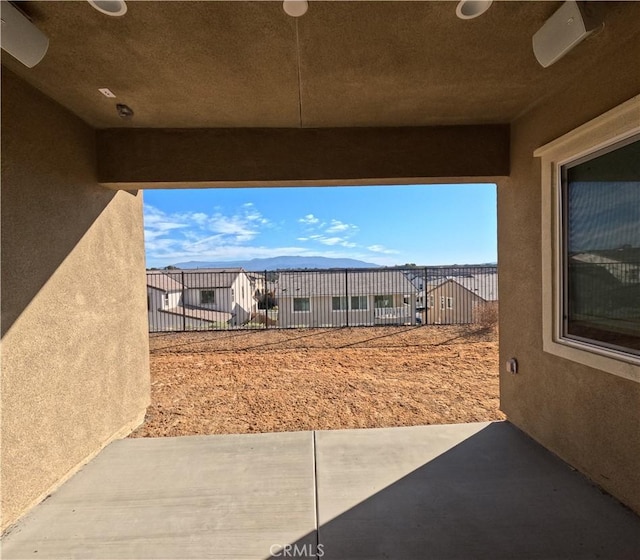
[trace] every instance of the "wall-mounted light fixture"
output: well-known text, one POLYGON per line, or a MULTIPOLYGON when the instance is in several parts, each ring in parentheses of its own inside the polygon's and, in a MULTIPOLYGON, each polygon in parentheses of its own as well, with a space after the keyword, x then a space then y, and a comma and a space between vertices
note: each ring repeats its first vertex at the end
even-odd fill
POLYGON ((87 0, 95 9, 106 15, 116 17, 124 15, 127 11, 127 6, 125 0, 87 0))
POLYGON ((28 17, 6 0, 2 0, 0 8, 1 30, 0 34, 1 48, 30 69, 41 61, 48 50, 49 40, 28 18, 28 17))
POLYGON ((472 19, 481 15, 487 11, 494 0, 461 0, 458 4, 456 10, 456 15, 461 19, 472 19))
POLYGON ((603 25, 596 15, 590 8, 586 2, 579 3, 574 0, 568 0, 554 13, 534 35, 532 40, 534 54, 538 62, 544 67, 550 66, 566 54, 598 27, 603 25))
POLYGON ((294 17, 299 17, 303 15, 307 12, 308 8, 308 0, 283 0, 283 9, 289 16, 294 17))

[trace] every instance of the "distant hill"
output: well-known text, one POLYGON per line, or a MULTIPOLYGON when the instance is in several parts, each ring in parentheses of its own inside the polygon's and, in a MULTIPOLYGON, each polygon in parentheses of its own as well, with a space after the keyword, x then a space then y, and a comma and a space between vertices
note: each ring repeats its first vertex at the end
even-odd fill
POLYGON ((259 258, 242 261, 211 262, 207 261, 192 261, 180 263, 176 263, 174 266, 180 269, 215 268, 233 268, 240 267, 248 271, 255 271, 291 269, 319 269, 342 268, 380 268, 380 266, 372 263, 369 263, 354 259, 342 258, 310 257, 288 256, 282 256, 270 258, 259 258))

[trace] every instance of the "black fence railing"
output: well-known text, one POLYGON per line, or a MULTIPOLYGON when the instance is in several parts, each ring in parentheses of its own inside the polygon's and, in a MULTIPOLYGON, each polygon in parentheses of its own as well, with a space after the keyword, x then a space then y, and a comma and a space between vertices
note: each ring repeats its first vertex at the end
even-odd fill
POLYGON ((569 262, 565 279, 564 313, 566 334, 583 338, 590 339, 625 348, 633 349, 637 353, 640 349, 640 262, 619 262, 601 257, 596 254, 582 256, 590 261, 579 261, 575 258, 569 262))
POLYGON ((491 322, 497 319, 498 284, 496 266, 453 266, 449 267, 430 267, 310 270, 249 272, 241 269, 208 269, 147 271, 147 285, 149 328, 151 332, 245 329, 398 325, 446 325, 491 322))

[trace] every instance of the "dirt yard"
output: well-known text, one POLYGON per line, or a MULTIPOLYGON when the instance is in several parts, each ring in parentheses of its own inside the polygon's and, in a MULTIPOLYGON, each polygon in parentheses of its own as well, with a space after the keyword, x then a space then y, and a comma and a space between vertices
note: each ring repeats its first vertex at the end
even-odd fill
POLYGON ((152 402, 144 424, 133 433, 132 437, 144 437, 401 426, 494 420, 505 418, 498 408, 498 353, 497 334, 474 327, 397 327, 214 332, 151 335, 152 402))

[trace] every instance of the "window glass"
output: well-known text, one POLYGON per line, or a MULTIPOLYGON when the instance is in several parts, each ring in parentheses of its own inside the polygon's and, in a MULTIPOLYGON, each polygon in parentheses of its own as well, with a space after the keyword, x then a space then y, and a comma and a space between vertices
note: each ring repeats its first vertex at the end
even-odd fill
POLYGON ((202 290, 201 293, 201 303, 204 304, 211 304, 215 303, 215 291, 213 290, 202 290))
POLYGON ((351 310, 368 310, 368 300, 367 296, 351 296, 351 310))
POLYGON ((380 309, 381 308, 393 308, 393 295, 374 295, 374 308, 380 309))
POLYGON ((305 312, 310 311, 310 298, 293 298, 293 308, 294 312, 305 312))
POLYGON ((338 296, 334 296, 333 298, 332 296, 332 309, 333 311, 337 311, 346 310, 347 308, 347 297, 338 296))
POLYGON ((635 138, 562 167, 563 273, 562 302, 563 336, 640 355, 640 138, 635 138))

